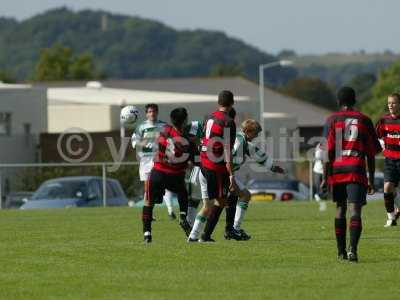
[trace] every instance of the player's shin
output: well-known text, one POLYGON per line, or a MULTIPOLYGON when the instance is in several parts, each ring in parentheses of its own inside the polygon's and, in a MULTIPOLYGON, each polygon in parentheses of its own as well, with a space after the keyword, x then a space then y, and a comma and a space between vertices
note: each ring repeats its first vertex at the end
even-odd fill
POLYGON ((146 236, 146 234, 151 234, 151 224, 152 220, 153 208, 152 206, 143 206, 142 218, 143 226, 143 232, 146 236))
POLYGON ((335 229, 335 234, 337 243, 338 255, 341 259, 346 257, 346 218, 335 218, 335 223, 334 221, 335 229))
POLYGON ((212 208, 212 210, 209 218, 206 224, 203 237, 206 239, 212 238, 211 237, 211 236, 219 220, 221 214, 223 210, 223 208, 219 206, 215 205, 212 208))
POLYGON ((237 203, 235 216, 234 221, 234 227, 236 230, 240 230, 241 224, 247 211, 248 207, 248 203, 247 201, 239 200, 239 202, 237 203))
POLYGON ((393 220, 395 219, 394 202, 394 193, 392 192, 388 193, 384 193, 384 199, 385 207, 387 212, 388 218, 389 220, 393 220))

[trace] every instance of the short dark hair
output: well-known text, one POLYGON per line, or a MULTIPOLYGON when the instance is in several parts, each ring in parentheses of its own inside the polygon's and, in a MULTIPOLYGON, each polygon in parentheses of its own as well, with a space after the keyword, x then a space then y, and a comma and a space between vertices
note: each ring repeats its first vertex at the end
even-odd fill
POLYGON ((337 96, 338 102, 340 106, 349 106, 351 107, 355 105, 356 101, 356 95, 354 89, 348 86, 345 86, 338 90, 337 96))
POLYGON ((145 112, 147 113, 149 109, 152 109, 156 111, 157 113, 159 110, 158 105, 154 103, 148 103, 150 104, 146 104, 145 107, 145 112))
POLYGON ((233 105, 234 103, 234 96, 232 92, 227 90, 224 90, 220 92, 218 96, 218 105, 219 105, 223 107, 228 107, 233 105))
POLYGON ((235 119, 236 115, 236 111, 233 107, 229 110, 228 115, 231 119, 235 119))
POLYGON ((397 102, 399 102, 400 104, 400 93, 396 92, 395 92, 391 94, 387 97, 396 98, 397 102))
POLYGON ((187 111, 184 107, 180 107, 172 110, 170 114, 171 123, 176 127, 181 127, 184 123, 188 116, 187 111))

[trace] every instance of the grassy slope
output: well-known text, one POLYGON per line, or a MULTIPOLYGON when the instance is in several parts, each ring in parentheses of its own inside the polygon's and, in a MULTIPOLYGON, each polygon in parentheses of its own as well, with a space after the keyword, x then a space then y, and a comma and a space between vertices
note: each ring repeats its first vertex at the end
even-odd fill
POLYGON ((332 226, 333 206, 323 213, 319 213, 315 203, 294 203, 252 204, 250 208, 245 228, 255 237, 249 242, 223 241, 221 225, 215 234, 216 244, 187 244, 182 233, 175 222, 168 221, 164 210, 156 210, 158 219, 154 224, 154 243, 148 247, 141 243, 141 225, 138 219, 139 211, 131 208, 103 208, 37 211, 0 211, 0 299, 170 299, 174 298, 211 299, 265 299, 274 298, 293 299, 297 298, 312 299, 348 299, 355 296, 359 299, 397 299, 396 273, 400 266, 398 247, 399 239, 397 228, 383 229, 385 215, 382 203, 374 202, 366 207, 364 221, 364 233, 361 244, 359 265, 337 262, 332 226))

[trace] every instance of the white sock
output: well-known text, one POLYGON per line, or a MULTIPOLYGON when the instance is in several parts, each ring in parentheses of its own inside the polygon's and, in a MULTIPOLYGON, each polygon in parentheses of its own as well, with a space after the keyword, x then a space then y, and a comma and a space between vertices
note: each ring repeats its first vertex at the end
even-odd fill
POLYGON ((187 220, 191 227, 192 225, 193 227, 197 213, 197 209, 195 207, 189 206, 188 209, 187 220))
POLYGON ((166 189, 163 199, 165 202, 168 212, 168 214, 172 214, 173 210, 173 208, 172 199, 174 194, 171 191, 167 190, 166 189))
POLYGON ((390 212, 392 213, 387 213, 388 219, 389 220, 395 220, 395 212, 390 212))
POLYGON ((197 215, 193 226, 191 232, 189 236, 189 238, 194 239, 199 239, 204 229, 207 219, 207 217, 201 215, 197 215))
POLYGON ((239 201, 237 204, 236 209, 234 223, 234 228, 237 230, 239 230, 244 217, 248 207, 248 202, 244 201, 239 201))

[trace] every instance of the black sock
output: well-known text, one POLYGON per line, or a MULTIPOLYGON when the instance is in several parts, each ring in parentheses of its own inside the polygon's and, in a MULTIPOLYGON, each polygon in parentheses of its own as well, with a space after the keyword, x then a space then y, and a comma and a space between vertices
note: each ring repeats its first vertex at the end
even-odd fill
POLYGON ((152 219, 153 207, 151 206, 143 206, 142 220, 143 224, 143 233, 148 232, 146 231, 151 232, 151 225, 152 219))
POLYGON ((384 193, 384 200, 385 206, 387 213, 391 213, 394 212, 394 194, 392 193, 384 193))
POLYGON ((212 211, 210 217, 209 217, 204 230, 204 236, 208 238, 210 238, 215 228, 221 214, 223 210, 221 207, 214 205, 212 209, 212 211))
POLYGON ((352 251, 357 252, 357 247, 359 239, 361 235, 362 229, 362 222, 361 217, 357 216, 352 216, 354 217, 351 217, 349 226, 350 236, 350 246, 352 251))
POLYGON ((226 209, 226 231, 232 230, 233 228, 234 223, 234 219, 236 211, 237 199, 238 199, 237 196, 231 195, 228 198, 228 206, 226 209))
POLYGON ((188 207, 188 196, 186 190, 184 190, 178 194, 178 200, 180 213, 181 217, 183 214, 186 218, 188 207))
POLYGON ((336 239, 337 243, 338 253, 341 254, 345 253, 346 249, 346 218, 335 218, 335 231, 336 239))

